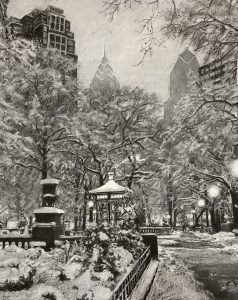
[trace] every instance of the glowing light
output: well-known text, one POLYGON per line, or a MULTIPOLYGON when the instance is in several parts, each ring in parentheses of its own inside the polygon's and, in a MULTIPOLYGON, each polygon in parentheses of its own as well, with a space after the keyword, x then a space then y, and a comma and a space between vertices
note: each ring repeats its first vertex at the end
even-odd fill
POLYGON ((238 177, 238 160, 233 160, 230 164, 229 168, 232 176, 237 177, 238 177))
POLYGON ((88 207, 91 208, 94 206, 94 202, 90 200, 88 203, 88 207))
POLYGON ((204 199, 200 199, 200 201, 199 199, 197 203, 198 207, 204 207, 205 205, 205 200, 204 199))
POLYGON ((215 198, 219 196, 220 194, 220 188, 216 185, 212 185, 207 189, 207 193, 210 198, 215 198))

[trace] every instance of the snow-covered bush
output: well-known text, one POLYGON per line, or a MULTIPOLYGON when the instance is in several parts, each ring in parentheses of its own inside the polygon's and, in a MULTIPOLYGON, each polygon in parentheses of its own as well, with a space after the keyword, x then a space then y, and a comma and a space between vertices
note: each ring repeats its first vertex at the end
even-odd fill
MULTIPOLYGON (((85 230, 85 235, 80 241, 72 243, 66 242, 62 245, 61 243, 55 248, 48 252, 40 248, 32 248, 27 250, 23 250, 15 246, 10 248, 11 252, 3 251, 0 261, 0 290, 1 288, 1 270, 4 280, 2 290, 20 290, 27 288, 37 295, 37 300, 50 299, 61 299, 62 295, 65 300, 79 299, 102 300, 109 298, 118 281, 125 275, 128 269, 142 253, 145 247, 139 234, 135 231, 133 226, 129 227, 113 226, 106 224, 93 228, 85 230), (20 255, 21 259, 16 259, 16 252, 20 255), (24 269, 24 276, 20 277, 21 273, 24 269), (5 278, 10 278, 6 285, 5 278)), ((25 290, 21 293, 26 294, 25 290)))
POLYGON ((33 282, 34 270, 27 261, 25 262, 21 262, 21 260, 12 258, 13 259, 9 259, 6 261, 1 263, 0 268, 0 290, 3 291, 7 291, 20 290, 27 287, 31 286, 33 282))
POLYGON ((39 285, 35 291, 34 295, 34 299, 36 300, 63 300, 65 299, 63 295, 57 288, 50 286, 44 285, 39 285))
POLYGON ((143 252, 145 248, 145 246, 140 235, 135 231, 133 227, 127 230, 123 229, 118 226, 112 226, 105 224, 94 229, 86 230, 83 242, 83 246, 84 245, 89 259, 87 263, 93 263, 95 271, 101 272, 106 269, 110 271, 115 276, 119 275, 122 270, 126 271, 126 265, 122 268, 118 266, 124 264, 119 262, 123 256, 130 256, 130 262, 127 261, 127 265, 131 263, 134 258, 134 260, 138 259, 143 252), (119 249, 125 253, 123 255, 119 255, 119 249))

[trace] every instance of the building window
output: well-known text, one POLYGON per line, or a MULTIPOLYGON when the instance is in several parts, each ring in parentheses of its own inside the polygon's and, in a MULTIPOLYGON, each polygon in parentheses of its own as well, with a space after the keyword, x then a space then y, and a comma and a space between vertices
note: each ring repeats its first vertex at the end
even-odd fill
POLYGON ((53 15, 51 15, 51 29, 54 30, 62 32, 64 32, 65 26, 65 19, 62 17, 57 16, 53 15))
POLYGON ((54 34, 51 33, 50 36, 50 46, 51 48, 55 48, 61 51, 61 53, 65 53, 66 51, 66 38, 62 36, 54 34))
POLYGON ((66 20, 65 23, 65 29, 67 32, 70 31, 70 22, 66 20))
POLYGON ((72 54, 74 54, 75 50, 76 49, 72 46, 68 46, 67 51, 72 54))
POLYGON ((68 45, 71 46, 75 46, 75 41, 73 40, 68 39, 68 45))

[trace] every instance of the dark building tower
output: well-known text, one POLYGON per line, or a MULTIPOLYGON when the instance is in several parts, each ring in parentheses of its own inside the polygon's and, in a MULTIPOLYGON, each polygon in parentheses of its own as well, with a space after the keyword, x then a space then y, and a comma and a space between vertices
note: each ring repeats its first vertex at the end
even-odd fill
POLYGON ((113 73, 113 70, 106 55, 105 51, 104 50, 104 55, 99 66, 91 83, 90 87, 95 90, 114 89, 118 89, 120 86, 116 78, 113 73))
POLYGON ((10 23, 11 33, 16 35, 20 35, 24 37, 24 38, 37 40, 42 46, 54 48, 58 49, 61 53, 67 55, 71 57, 75 60, 77 60, 77 55, 75 55, 75 45, 74 34, 70 30, 70 22, 66 19, 64 14, 64 10, 58 8, 53 6, 49 6, 46 10, 42 10, 36 9, 19 19, 14 18, 12 22, 10 18, 10 23))
POLYGON ((179 56, 170 74, 170 95, 168 100, 166 101, 164 109, 164 115, 166 122, 170 120, 174 104, 176 104, 177 99, 183 95, 186 95, 188 92, 191 73, 198 75, 199 71, 199 64, 196 56, 192 53, 186 48, 179 56))
POLYGON ((0 0, 0 23, 1 25, 5 25, 6 24, 7 16, 7 7, 9 0, 0 0))

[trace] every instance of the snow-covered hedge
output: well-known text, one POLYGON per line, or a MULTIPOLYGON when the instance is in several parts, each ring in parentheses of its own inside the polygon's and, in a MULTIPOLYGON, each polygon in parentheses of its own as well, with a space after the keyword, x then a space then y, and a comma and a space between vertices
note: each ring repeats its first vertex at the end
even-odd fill
MULTIPOLYGON (((67 242, 63 245, 60 244, 49 252, 46 252, 40 248, 25 250, 12 246, 0 251, 0 291, 19 290, 19 300, 24 298, 29 299, 28 292, 22 289, 26 288, 32 291, 36 300, 41 299, 61 299, 72 300, 76 299, 101 300, 105 300, 109 297, 117 283, 126 273, 128 269, 143 252, 145 247, 139 234, 132 228, 126 230, 116 226, 103 225, 94 229, 86 230, 83 240, 79 243, 71 244, 67 242)), ((6 296, 10 299, 11 292, 0 292, 0 299, 6 296)), ((14 300, 18 298, 14 293, 14 300)))

